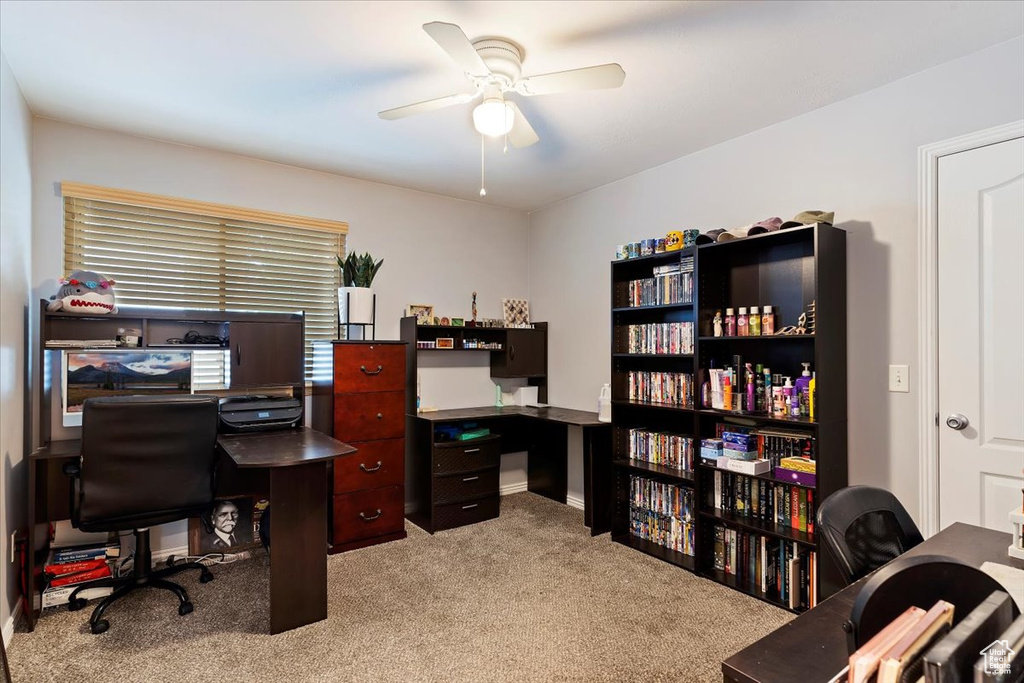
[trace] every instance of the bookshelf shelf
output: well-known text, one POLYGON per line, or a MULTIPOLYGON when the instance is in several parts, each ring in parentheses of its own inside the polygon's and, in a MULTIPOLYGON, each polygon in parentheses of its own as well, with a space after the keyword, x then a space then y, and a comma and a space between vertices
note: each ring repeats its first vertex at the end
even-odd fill
POLYGON ((640 551, 671 564, 684 568, 692 572, 696 571, 696 560, 694 556, 684 554, 638 537, 626 534, 618 537, 613 537, 613 541, 640 551))
POLYGON ((694 409, 677 406, 670 404, 657 403, 626 400, 617 400, 613 399, 612 405, 646 408, 651 408, 661 410, 669 410, 690 413, 695 413, 694 409))
POLYGON ((697 339, 701 342, 752 342, 757 341, 766 342, 770 341, 815 340, 815 334, 804 334, 802 335, 767 335, 718 337, 712 336, 701 336, 697 339))
POLYGON ((804 532, 773 523, 759 520, 755 518, 742 516, 715 509, 700 510, 700 515, 723 523, 727 525, 769 536, 799 543, 803 545, 815 546, 814 534, 804 532))
POLYGON ((755 422, 794 425, 798 425, 802 427, 815 427, 817 422, 804 417, 776 417, 762 413, 756 413, 720 410, 714 409, 700 409, 698 412, 702 415, 708 415, 726 418, 736 418, 757 421, 755 422))
POLYGON ((692 308, 694 306, 693 302, 681 302, 679 303, 652 305, 638 306, 627 306, 617 307, 612 309, 612 313, 627 313, 647 311, 667 311, 692 308))
POLYGON ((725 573, 724 571, 712 568, 707 568, 700 571, 703 576, 721 584, 748 594, 758 599, 783 609, 793 612, 799 613, 806 610, 800 609, 791 609, 787 603, 785 603, 776 596, 772 594, 767 594, 749 582, 738 578, 737 576, 725 573))
POLYGON ((693 354, 676 354, 654 353, 612 353, 613 358, 664 358, 687 359, 695 358, 693 354))
POLYGON ((624 458, 614 459, 612 464, 617 467, 643 475, 652 475, 691 487, 694 487, 694 475, 692 471, 675 469, 670 467, 624 458))

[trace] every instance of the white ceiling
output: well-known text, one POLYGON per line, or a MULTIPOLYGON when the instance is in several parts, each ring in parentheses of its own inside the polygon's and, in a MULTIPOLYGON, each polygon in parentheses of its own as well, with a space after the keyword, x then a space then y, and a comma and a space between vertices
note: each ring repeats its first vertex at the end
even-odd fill
POLYGON ((468 82, 420 26, 429 21, 458 23, 471 40, 488 35, 512 39, 525 49, 524 76, 617 61, 627 73, 622 89, 517 99, 541 139, 539 144, 501 156, 500 142, 488 143, 486 202, 522 210, 532 210, 875 87, 1024 33, 1024 2, 352 2, 28 2, 0 1, 0 44, 32 110, 41 116, 237 153, 479 202, 480 140, 472 128, 470 104, 396 121, 378 119, 381 110, 457 92, 468 82))

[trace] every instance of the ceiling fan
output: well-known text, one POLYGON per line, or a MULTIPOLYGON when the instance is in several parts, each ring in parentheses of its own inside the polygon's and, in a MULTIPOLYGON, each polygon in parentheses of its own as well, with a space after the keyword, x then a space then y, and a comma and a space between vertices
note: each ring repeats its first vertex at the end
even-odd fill
POLYGON ((540 139, 514 101, 504 98, 509 93, 527 96, 620 87, 626 74, 620 65, 613 63, 534 76, 522 77, 522 49, 507 39, 487 38, 471 42, 458 25, 441 22, 423 24, 424 29, 454 61, 473 85, 472 92, 463 92, 379 112, 381 118, 390 120, 471 102, 482 95, 484 99, 473 110, 474 127, 481 135, 493 137, 508 135, 507 141, 519 149, 535 144, 540 139))

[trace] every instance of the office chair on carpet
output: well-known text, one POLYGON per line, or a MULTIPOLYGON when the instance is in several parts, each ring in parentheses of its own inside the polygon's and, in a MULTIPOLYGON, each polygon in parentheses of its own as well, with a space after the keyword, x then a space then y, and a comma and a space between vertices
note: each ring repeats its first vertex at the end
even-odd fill
POLYGON ((202 584, 215 578, 208 568, 196 562, 168 563, 167 567, 153 571, 149 527, 208 513, 214 500, 218 403, 215 397, 179 395, 171 396, 127 396, 86 399, 83 410, 81 458, 64 466, 64 472, 72 478, 72 526, 87 532, 116 532, 134 529, 135 547, 133 566, 130 575, 85 583, 69 595, 68 610, 81 610, 87 602, 77 596, 81 590, 93 587, 113 587, 115 591, 96 606, 89 623, 94 635, 108 630, 109 622, 102 617, 111 604, 134 590, 148 587, 169 590, 179 598, 179 614, 183 616, 194 611, 186 590, 165 578, 189 569, 200 570, 202 584))
POLYGON ((866 486, 852 486, 835 491, 821 503, 817 513, 817 533, 821 535, 828 551, 842 572, 847 585, 851 584, 922 542, 923 537, 904 507, 892 493, 883 489, 866 486))

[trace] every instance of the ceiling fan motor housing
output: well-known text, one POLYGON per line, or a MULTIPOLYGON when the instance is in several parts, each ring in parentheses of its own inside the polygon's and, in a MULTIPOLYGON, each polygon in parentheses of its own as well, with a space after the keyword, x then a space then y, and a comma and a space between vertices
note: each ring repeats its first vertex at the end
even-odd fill
POLYGON ((473 47, 491 72, 493 78, 487 80, 496 81, 503 89, 508 89, 520 78, 522 70, 522 50, 512 42, 501 39, 482 39, 474 42, 473 47))

